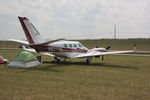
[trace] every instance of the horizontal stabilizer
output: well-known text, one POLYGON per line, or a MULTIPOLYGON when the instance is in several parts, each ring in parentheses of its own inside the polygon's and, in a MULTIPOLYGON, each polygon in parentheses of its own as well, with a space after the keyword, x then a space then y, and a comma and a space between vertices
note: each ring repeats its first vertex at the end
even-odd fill
POLYGON ((37 44, 33 44, 36 45, 47 45, 51 43, 58 42, 56 41, 66 40, 62 38, 62 39, 51 40, 49 41, 37 44))
POLYGON ((8 39, 8 41, 11 41, 20 43, 29 45, 29 42, 24 40, 20 40, 12 39, 8 39))
MULTIPOLYGON (((51 40, 49 41, 37 44, 34 44, 35 45, 47 45, 51 43, 58 42, 56 41, 66 40, 62 38, 62 39, 51 40)), ((20 40, 12 39, 8 39, 8 41, 12 41, 15 42, 29 45, 33 45, 33 44, 29 44, 29 42, 24 40, 20 40)))
MULTIPOLYGON (((35 52, 36 53, 35 49, 28 49, 24 46, 22 46, 23 50, 31 52, 35 52)), ((48 52, 39 52, 39 53, 45 55, 54 57, 53 56, 55 55, 53 55, 48 52)))

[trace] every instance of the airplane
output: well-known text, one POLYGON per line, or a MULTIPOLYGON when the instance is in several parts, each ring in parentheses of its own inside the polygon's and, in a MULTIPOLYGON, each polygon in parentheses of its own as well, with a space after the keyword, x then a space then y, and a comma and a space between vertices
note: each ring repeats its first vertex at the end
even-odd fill
POLYGON ((19 17, 18 15, 18 18, 20 22, 25 34, 28 41, 19 40, 13 39, 8 39, 11 41, 18 42, 20 43, 29 45, 32 49, 26 48, 24 45, 22 48, 27 51, 40 53, 46 55, 54 57, 54 60, 51 62, 57 62, 55 63, 62 62, 66 61, 66 59, 77 58, 86 58, 86 63, 89 64, 90 64, 93 57, 97 57, 102 56, 102 60, 104 59, 103 56, 105 55, 114 54, 125 53, 134 52, 134 50, 120 51, 109 51, 107 50, 111 47, 109 46, 106 48, 98 48, 98 47, 91 49, 89 49, 82 45, 80 42, 76 41, 71 41, 63 39, 50 40, 44 39, 42 38, 40 34, 34 26, 27 17, 19 17))

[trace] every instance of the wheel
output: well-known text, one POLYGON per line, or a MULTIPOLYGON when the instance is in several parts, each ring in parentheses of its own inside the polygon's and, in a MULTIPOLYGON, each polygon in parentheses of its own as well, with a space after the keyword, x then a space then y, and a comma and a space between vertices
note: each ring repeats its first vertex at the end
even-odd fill
POLYGON ((52 59, 52 63, 55 63, 54 59, 53 61, 52 59))
POLYGON ((90 64, 90 60, 88 59, 86 59, 86 64, 90 64))
POLYGON ((56 63, 59 63, 60 61, 60 59, 58 59, 57 58, 56 63))
POLYGON ((55 56, 53 61, 52 62, 56 63, 65 62, 66 60, 66 58, 57 57, 55 56))

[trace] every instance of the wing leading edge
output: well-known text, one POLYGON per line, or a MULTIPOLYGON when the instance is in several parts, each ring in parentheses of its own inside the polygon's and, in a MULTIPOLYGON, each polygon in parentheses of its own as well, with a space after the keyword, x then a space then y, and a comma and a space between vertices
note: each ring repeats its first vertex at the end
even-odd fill
POLYGON ((29 42, 28 41, 20 40, 12 39, 8 39, 8 41, 11 41, 19 43, 25 44, 29 45, 29 42))
MULTIPOLYGON (((63 39, 59 39, 47 41, 42 43, 36 44, 34 45, 47 45, 51 43, 58 42, 56 41, 66 40, 62 38, 63 39)), ((28 43, 30 42, 22 40, 11 39, 7 39, 10 41, 16 42, 29 45, 33 45, 28 43)))
POLYGON ((129 50, 127 51, 115 51, 103 52, 97 51, 89 52, 82 54, 79 55, 74 58, 77 58, 90 57, 94 56, 107 55, 112 54, 116 54, 125 53, 134 52, 134 50, 129 50))

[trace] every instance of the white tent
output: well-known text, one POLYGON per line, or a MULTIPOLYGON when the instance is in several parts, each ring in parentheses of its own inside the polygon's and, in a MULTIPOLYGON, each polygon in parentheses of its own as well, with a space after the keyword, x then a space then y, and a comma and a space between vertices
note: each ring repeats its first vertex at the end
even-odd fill
POLYGON ((35 56, 31 53, 26 51, 23 51, 21 52, 15 56, 11 62, 9 62, 11 63, 7 65, 10 67, 19 68, 26 68, 36 66, 41 65, 41 64, 35 56))

